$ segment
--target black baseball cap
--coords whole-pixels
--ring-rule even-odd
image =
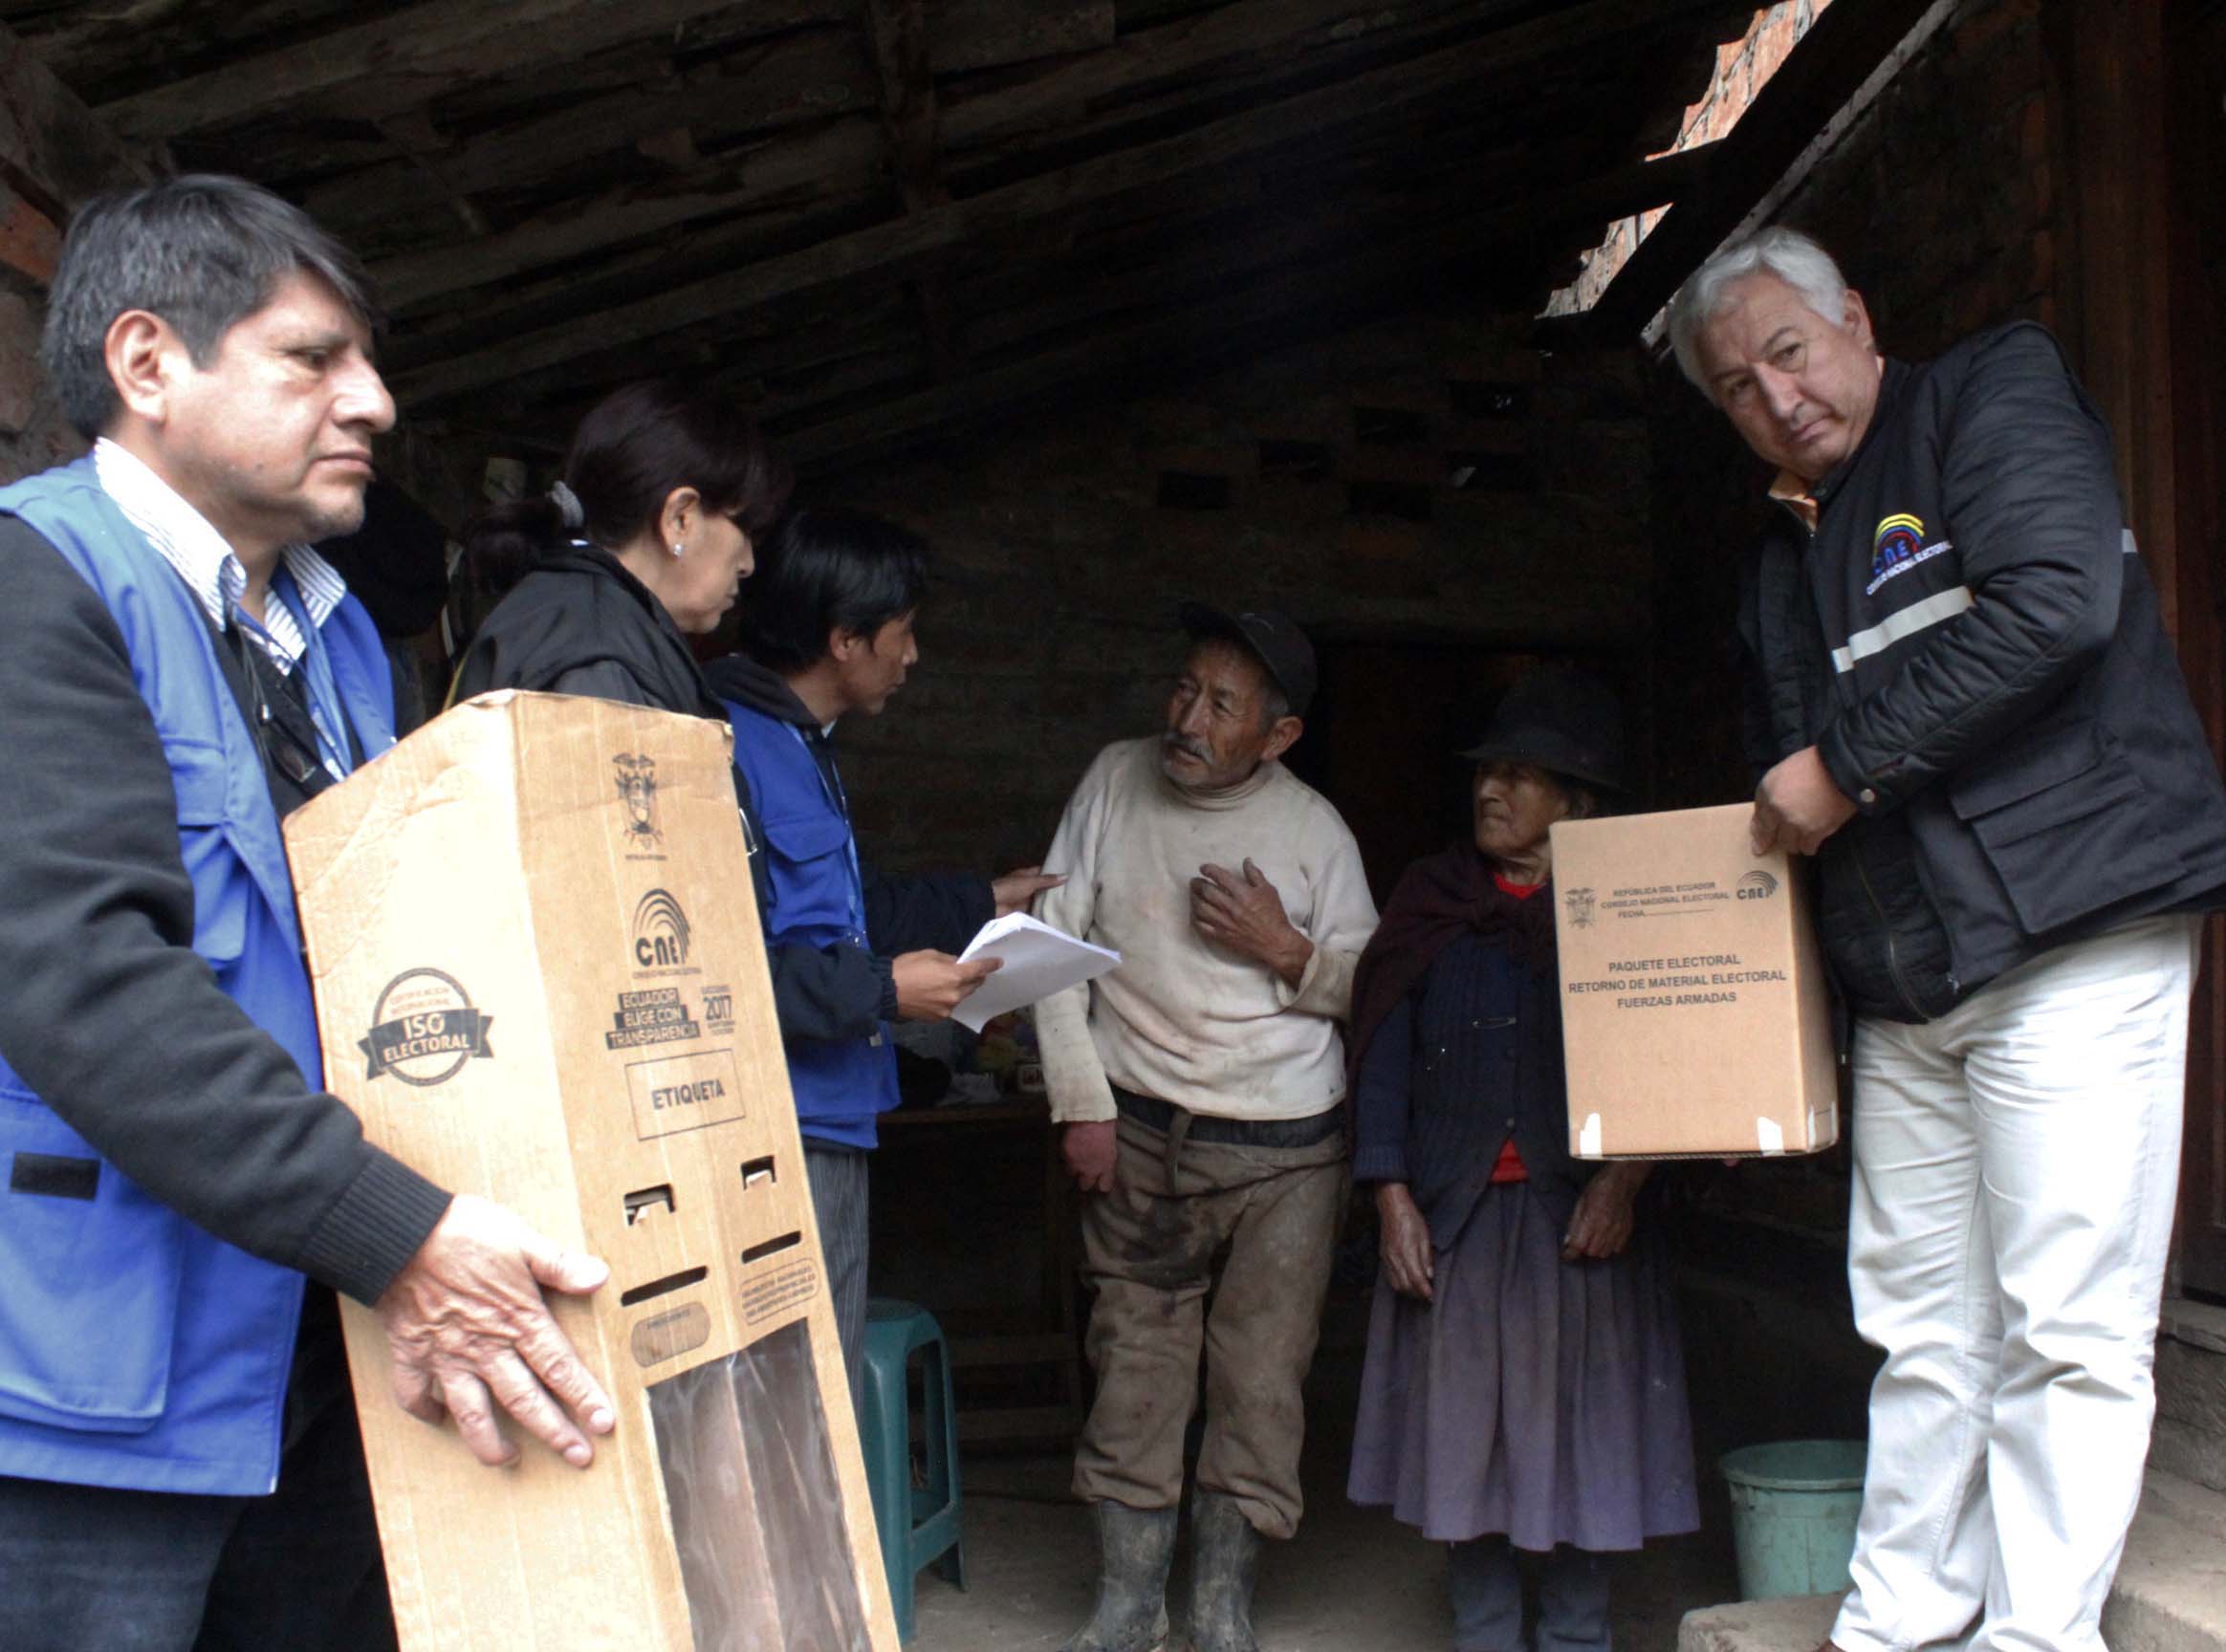
[[[1198,602],[1185,602],[1179,611],[1180,623],[1193,639],[1226,638],[1240,641],[1257,658],[1289,703],[1293,715],[1304,717],[1318,686],[1318,668],[1314,649],[1300,627],[1288,615],[1269,610],[1249,610],[1232,613]]]

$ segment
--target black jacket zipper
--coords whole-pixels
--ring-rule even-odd
[[[1844,842],[1844,851],[1853,866],[1875,920],[1875,933],[1884,939],[1887,967],[1895,993],[1905,1008],[1922,1023],[1934,1019],[1920,1004],[1901,966],[1894,928],[1876,893],[1858,843],[1851,837]],[[1807,565],[1817,535],[1816,530],[1789,501],[1778,501],[1798,526],[1801,535],[1801,554],[1798,561],[1801,584],[1809,590],[1812,613],[1816,607],[1815,589],[1809,578]],[[1821,614],[1816,614],[1820,643],[1828,657],[1830,645]]]

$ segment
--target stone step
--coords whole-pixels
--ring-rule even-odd
[[[2180,1476],[2151,1468],[2104,1619],[2104,1637],[2111,1652],[2226,1652],[2226,1496]],[[1829,1595],[1728,1604],[1692,1611],[1681,1622],[1677,1652],[1816,1652],[1831,1626],[1841,1597]]]
[[[1815,1652],[1826,1638],[1842,1598],[1835,1594],[1736,1602],[1693,1610],[1680,1623],[1677,1652]]]

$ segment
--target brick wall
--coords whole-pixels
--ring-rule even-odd
[[[0,263],[0,481],[12,481],[84,452],[84,444],[63,417],[38,363],[38,335],[47,322],[46,292],[6,263]]]
[[[1582,647],[1637,662],[1646,620],[1648,446],[1636,360],[1558,361],[1530,349],[1526,316],[1429,313],[1381,322],[1157,395],[1036,415],[978,433],[947,456],[850,472],[811,490],[905,522],[934,543],[939,579],[921,627],[923,662],[885,717],[844,728],[853,797],[866,849],[892,867],[1037,859],[1067,793],[1090,756],[1106,741],[1154,729],[1181,647],[1173,616],[1180,599],[1285,607],[1325,642],[1443,642],[1482,674],[1522,649]],[[1429,796],[1434,774],[1412,777]],[[1443,715],[1436,699],[1414,714]]]

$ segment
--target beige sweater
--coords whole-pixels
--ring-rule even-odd
[[[1044,863],[1068,880],[1039,899],[1036,914],[1055,927],[1123,953],[1123,967],[1090,984],[1046,999],[1036,1010],[1053,1117],[1067,1121],[1113,1118],[1110,1083],[1207,1115],[1258,1120],[1309,1118],[1342,1099],[1345,1076],[1340,1023],[1348,1013],[1353,968],[1378,920],[1354,839],[1333,806],[1275,762],[1232,793],[1198,798],[1172,786],[1159,767],[1160,741],[1154,737],[1113,744],[1098,755],[1070,799]],[[1300,984],[1294,989],[1264,965],[1204,941],[1192,927],[1189,881],[1207,862],[1237,871],[1248,857],[1277,890],[1291,922],[1316,945]]]

